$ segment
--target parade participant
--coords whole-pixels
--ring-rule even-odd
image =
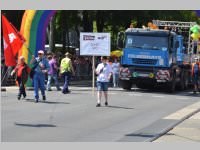
[[[70,60],[70,56],[71,54],[67,52],[65,55],[65,59],[64,57],[61,61],[60,68],[60,74],[62,77],[64,81],[64,83],[62,91],[63,94],[66,94],[70,92],[68,87],[71,76],[72,75],[74,76],[75,74],[71,59]]]
[[[118,87],[119,85],[119,75],[120,63],[119,63],[117,58],[115,58],[113,63],[112,63],[113,77],[113,87]]]
[[[25,85],[28,79],[28,74],[30,73],[30,69],[26,63],[25,62],[25,58],[22,56],[20,56],[18,62],[17,66],[14,69],[11,73],[11,75],[12,77],[15,73],[16,75],[16,80],[19,87],[18,100],[22,99],[21,98],[21,96],[22,94],[25,99],[26,95]]]
[[[53,90],[51,88],[51,83],[52,79],[53,79],[57,89],[57,91],[60,91],[61,89],[59,85],[58,80],[57,72],[59,68],[57,64],[56,56],[55,54],[51,54],[48,56],[50,68],[48,72],[48,79],[47,86],[47,90],[49,91]]]
[[[198,89],[200,92],[199,81],[200,76],[199,78],[200,74],[200,65],[198,61],[198,58],[195,57],[194,59],[194,63],[192,65],[192,70],[191,74],[192,72],[192,76],[194,87],[194,92],[193,90],[194,94],[197,92]]]
[[[44,52],[43,50],[39,50],[38,52],[38,56],[36,59],[33,55],[32,58],[32,59],[30,63],[33,64],[35,69],[34,70],[35,74],[34,72],[33,79],[34,90],[35,102],[37,103],[39,99],[38,88],[40,88],[42,95],[42,97],[44,101],[46,100],[45,91],[45,74],[47,74],[47,73],[50,68],[48,61],[44,56]]]
[[[108,103],[108,84],[112,74],[112,70],[111,66],[107,63],[107,57],[103,56],[105,57],[101,57],[101,63],[99,64],[98,65],[96,69],[96,74],[98,75],[97,78],[97,103],[96,107],[100,107],[101,106],[101,102],[102,92],[103,91],[105,99],[105,104],[107,107]]]

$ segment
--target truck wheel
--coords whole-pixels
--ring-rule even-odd
[[[176,86],[176,75],[174,71],[172,81],[168,83],[167,88],[167,92],[171,93],[175,92]]]
[[[185,77],[184,82],[184,90],[188,89],[189,83],[188,74],[185,74],[185,75],[184,79]]]
[[[172,93],[175,92],[176,86],[176,85],[175,81],[170,82],[167,86],[167,91],[168,93]]]
[[[183,90],[185,89],[185,81],[186,83],[183,71],[181,74],[181,78],[180,81],[178,85],[178,89],[182,91]]]
[[[130,90],[132,87],[132,83],[133,82],[129,81],[120,80],[121,87],[126,90]]]

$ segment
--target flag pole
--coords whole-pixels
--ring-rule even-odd
[[[6,72],[2,80],[1,81],[1,91],[6,91],[6,88],[3,88],[2,85],[3,81],[4,81],[9,69],[7,68]]]
[[[94,97],[95,93],[95,56],[93,54],[92,67],[93,65],[92,69],[93,67],[93,72],[92,85],[92,92]]]

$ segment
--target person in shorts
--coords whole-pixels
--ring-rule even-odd
[[[107,57],[103,56],[102,58],[101,56],[101,63],[99,64],[98,65],[96,69],[97,79],[97,84],[96,82],[97,88],[97,103],[96,107],[100,107],[101,106],[101,102],[102,92],[104,93],[105,101],[105,105],[108,106],[108,87],[109,81],[111,77],[112,73],[112,68],[109,64],[108,62],[107,64]]]

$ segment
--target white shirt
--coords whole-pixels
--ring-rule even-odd
[[[97,81],[102,82],[109,82],[109,78],[108,78],[110,73],[112,73],[112,69],[110,65],[111,64],[106,63],[106,65],[105,65],[102,63],[98,64],[98,65],[96,69],[97,74],[99,72],[100,72],[97,77]],[[99,71],[102,70],[101,72]]]

